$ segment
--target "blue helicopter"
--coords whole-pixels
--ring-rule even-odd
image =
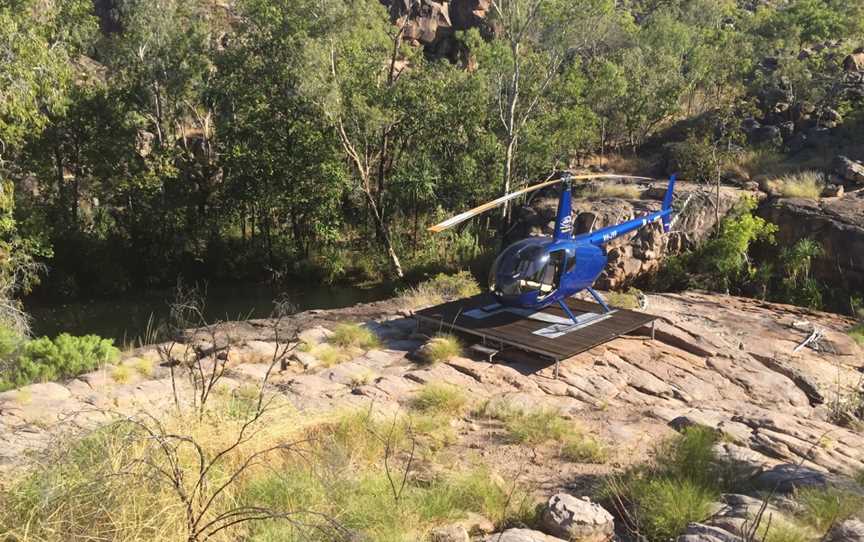
[[[655,223],[661,224],[667,234],[671,228],[673,211],[672,205],[676,176],[670,177],[661,210],[619,224],[575,236],[572,214],[572,182],[577,179],[624,178],[643,180],[656,180],[649,178],[607,174],[574,176],[566,174],[560,178],[517,191],[465,212],[429,228],[432,232],[440,232],[525,194],[561,183],[561,189],[553,237],[530,237],[506,247],[496,259],[489,273],[489,289],[500,305],[528,311],[539,311],[546,307],[557,303],[575,324],[581,323],[565,303],[566,299],[584,290],[588,291],[606,313],[613,311],[592,286],[607,264],[608,260],[605,245],[617,238]]]

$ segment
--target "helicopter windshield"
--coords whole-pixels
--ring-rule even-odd
[[[514,296],[539,291],[542,298],[550,294],[558,288],[564,261],[564,251],[548,252],[543,245],[535,242],[513,245],[505,250],[496,260],[491,270],[490,277],[490,283],[492,290],[501,295]]]

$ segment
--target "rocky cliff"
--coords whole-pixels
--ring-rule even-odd
[[[815,240],[822,246],[823,254],[814,262],[813,271],[814,276],[834,286],[854,291],[864,291],[864,189],[837,197],[814,200],[779,198],[768,201],[759,211],[762,216],[779,226],[777,237],[780,246],[790,246],[801,239],[808,238]]]

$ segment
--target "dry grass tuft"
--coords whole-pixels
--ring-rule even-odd
[[[119,384],[123,384],[127,383],[131,380],[134,373],[133,369],[127,366],[122,365],[114,367],[111,373],[111,378]]]
[[[823,190],[824,186],[819,173],[815,171],[801,171],[803,172],[792,173],[784,175],[775,180],[766,183],[770,190],[784,197],[790,198],[813,199],[819,199]]]
[[[439,334],[428,341],[421,349],[421,354],[423,361],[430,364],[434,364],[444,362],[462,355],[463,351],[461,343],[458,338],[450,334]]]
[[[380,346],[380,341],[376,334],[368,328],[356,323],[345,323],[337,326],[333,331],[333,335],[328,340],[329,344],[345,348],[359,348],[364,350],[368,350],[376,348]]]
[[[431,279],[421,283],[417,286],[402,292],[399,297],[401,305],[406,308],[413,309],[434,305],[448,301],[474,296],[480,293],[480,287],[473,275],[467,271],[461,271],[453,275],[440,274]]]

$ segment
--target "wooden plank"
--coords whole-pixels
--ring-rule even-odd
[[[521,317],[513,313],[504,312],[491,315],[484,319],[475,319],[464,316],[465,312],[488,305],[493,301],[487,294],[443,304],[419,311],[414,315],[424,321],[447,329],[452,326],[458,331],[517,348],[530,351],[554,359],[565,359],[631,332],[653,321],[657,317],[647,314],[618,308],[612,317],[554,339],[545,338],[534,334],[537,330],[548,327],[549,323]],[[574,312],[582,313],[589,312],[598,313],[603,312],[597,304],[569,298],[568,305]],[[560,317],[566,315],[558,306],[545,308],[542,312]]]

